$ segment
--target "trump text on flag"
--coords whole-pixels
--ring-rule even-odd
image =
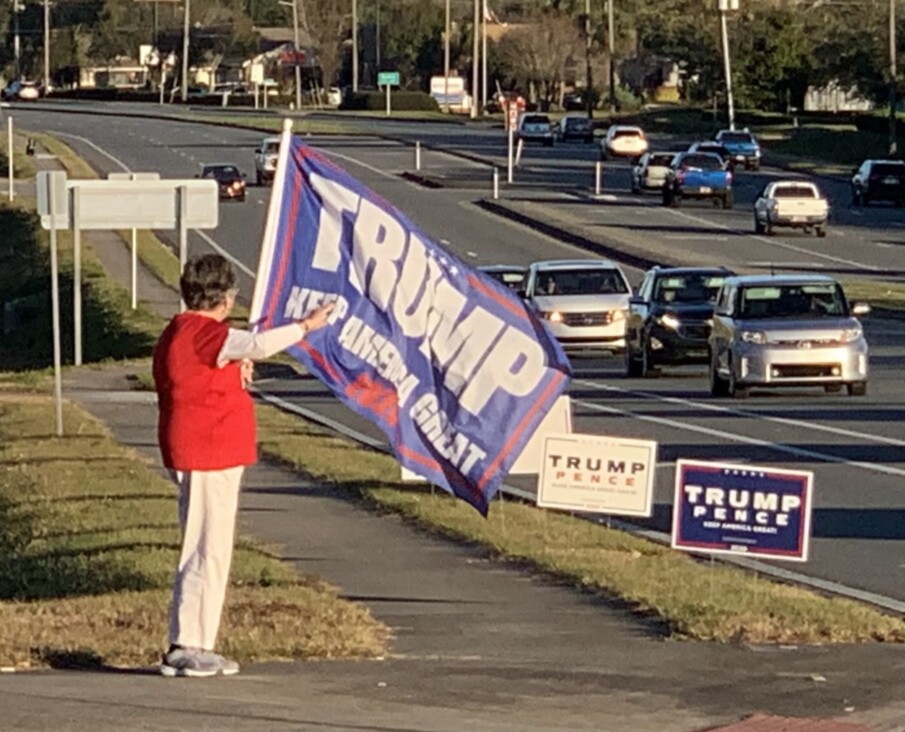
[[[401,464],[472,503],[483,512],[498,483],[569,380],[568,362],[556,342],[516,296],[484,275],[473,270],[434,243],[395,208],[313,150],[291,140],[284,178],[276,178],[284,199],[271,246],[265,248],[270,263],[259,269],[268,282],[260,313],[251,313],[269,326],[296,319],[325,300],[337,301],[330,325],[290,351],[349,406],[375,422],[388,437]]]

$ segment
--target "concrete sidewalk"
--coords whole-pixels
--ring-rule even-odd
[[[750,648],[664,640],[660,626],[607,599],[566,586],[488,556],[484,551],[434,537],[394,517],[374,514],[341,492],[332,492],[282,468],[263,463],[248,471],[240,518],[243,531],[278,547],[300,572],[313,573],[340,587],[344,596],[365,604],[396,633],[389,658],[380,661],[265,664],[246,667],[237,678],[203,680],[163,679],[149,669],[118,673],[61,671],[0,674],[0,730],[258,730],[344,730],[421,731],[574,730],[692,732],[728,725],[737,732],[804,731],[840,732],[905,730],[905,647],[881,644],[815,648]],[[131,391],[128,375],[137,371],[133,366],[72,368],[65,377],[64,394],[106,422],[118,440],[147,456],[161,470],[156,443],[156,407],[152,393]],[[144,271],[139,293],[166,317],[176,310],[177,295]],[[128,272],[128,249],[107,243],[94,249],[112,274]]]

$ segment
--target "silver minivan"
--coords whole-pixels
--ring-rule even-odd
[[[822,386],[826,392],[838,392],[845,387],[850,396],[866,395],[868,372],[868,348],[858,316],[866,315],[871,310],[865,302],[849,305],[840,283],[825,275],[780,274],[735,276],[725,280],[717,300],[709,342],[710,358],[710,389],[714,396],[748,397],[751,387]]]

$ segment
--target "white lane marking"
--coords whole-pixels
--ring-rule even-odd
[[[256,273],[247,267],[227,251],[202,230],[194,229],[192,231],[202,238],[216,251],[226,258],[244,273],[253,279],[256,277]],[[130,168],[121,160],[86,138],[75,135],[64,133],[54,133],[67,137],[79,140],[106,157],[115,164],[119,166],[125,172],[132,172]]]
[[[344,160],[387,178],[396,180],[396,176],[362,161],[356,159],[347,155],[333,151],[329,151],[321,149],[322,152],[329,156],[335,157]]]
[[[714,241],[728,241],[730,237],[719,235],[712,235],[701,234],[697,235],[666,235],[664,238],[668,240],[674,240],[683,241],[687,240],[692,241],[699,241],[706,237],[707,240]]]
[[[747,262],[748,266],[757,267],[776,267],[779,263],[780,268],[805,268],[809,267],[816,268],[824,268],[828,266],[824,263],[804,262],[787,262],[777,263],[775,260],[771,260],[767,261],[757,261]]]
[[[762,446],[799,457],[815,458],[822,461],[849,465],[867,470],[905,477],[905,470],[870,462],[850,460],[826,453],[791,446],[729,432],[686,423],[664,417],[637,414],[626,410],[580,401],[578,404],[595,410],[632,417],[645,421],[752,445]],[[647,392],[634,391],[577,379],[574,383],[603,391],[612,392],[723,413],[735,417],[745,417],[844,436],[876,441],[896,446],[905,446],[905,441],[887,437],[859,432],[787,418],[776,417],[673,397],[667,397]]]
[[[665,418],[638,414],[630,411],[582,401],[574,402],[585,408],[595,411],[638,419],[644,421],[732,441],[767,448],[799,458],[818,460],[824,462],[842,464],[901,477],[905,476],[905,470],[862,461],[854,461],[826,453],[804,449],[720,430],[713,429]]]
[[[754,234],[746,234],[731,227],[680,211],[670,208],[664,208],[667,213],[718,229],[754,239],[763,243],[787,250],[801,253],[810,256],[827,260],[839,264],[843,264],[857,268],[875,271],[885,271],[887,268],[870,265],[822,253]]]

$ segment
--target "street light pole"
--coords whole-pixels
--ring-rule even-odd
[[[299,63],[300,44],[299,31],[299,19],[298,4],[299,0],[292,0],[293,23],[294,31],[294,53],[293,57],[294,65],[295,93],[295,107],[297,111],[301,108],[301,69]]]
[[[43,6],[44,38],[44,68],[43,72],[44,86],[44,94],[48,93],[50,89],[50,60],[51,56],[50,35],[50,4],[49,0],[44,0]]]
[[[450,0],[445,0],[445,19],[444,42],[444,99],[446,112],[450,113],[449,94],[450,55],[451,14],[450,5]]]
[[[480,0],[474,0],[473,19],[473,48],[472,71],[472,102],[469,116],[473,119],[477,117],[479,74],[479,65],[480,61],[479,57],[480,47],[479,40],[480,10],[479,8]]]
[[[20,26],[19,13],[24,7],[18,0],[14,0],[13,4],[14,8],[14,55],[16,79],[21,79],[20,60],[21,54],[20,31]]]
[[[896,56],[897,52],[896,33],[896,15],[895,0],[889,0],[889,108],[889,153],[891,157],[897,155],[897,131],[896,102],[897,96],[897,61]]]
[[[592,44],[592,40],[590,6],[590,0],[585,0],[584,30],[585,40],[586,62],[586,107],[588,118],[592,118],[594,105],[593,96],[592,63],[591,64]]]
[[[481,20],[482,34],[481,62],[482,74],[482,82],[481,86],[482,92],[482,113],[486,109],[488,92],[487,91],[488,80],[487,59],[487,19],[488,15],[487,8],[487,0],[482,0],[482,16]]]
[[[359,69],[358,46],[358,17],[357,0],[352,0],[352,86],[353,92],[358,92],[359,88]]]
[[[615,61],[614,57],[615,41],[614,10],[614,0],[606,0],[607,6],[607,30],[608,28],[607,40],[609,63],[609,96],[610,112],[616,112],[616,106],[615,69]]]
[[[727,21],[727,12],[731,9],[738,10],[738,0],[718,0],[718,10],[720,15],[722,44],[723,50],[725,79],[726,85],[728,120],[730,130],[735,130],[735,119],[730,60]]]
[[[187,92],[188,88],[189,52],[190,39],[189,37],[190,29],[190,0],[184,0],[183,36],[182,53],[182,69],[181,92],[181,99],[184,104],[188,98]]]

